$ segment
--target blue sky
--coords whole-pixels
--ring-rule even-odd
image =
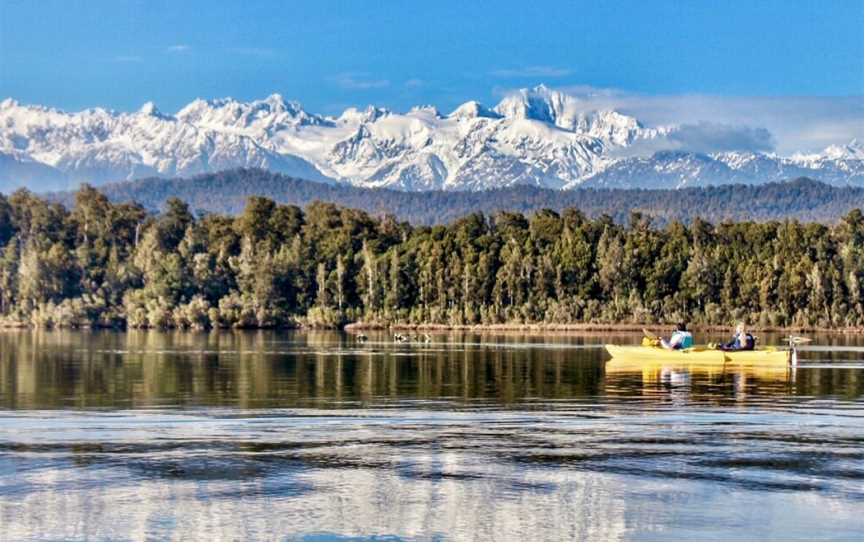
[[[690,1],[553,2],[531,1],[463,2],[317,1],[311,2],[77,1],[0,1],[0,96],[72,110],[95,106],[132,111],[150,99],[164,111],[173,112],[196,97],[232,97],[247,100],[278,92],[315,112],[336,113],[351,105],[377,104],[400,110],[424,102],[446,111],[471,98],[492,104],[510,89],[542,83],[569,89],[614,89],[614,94],[641,97],[641,107],[658,99],[673,114],[668,98],[702,96],[715,101],[722,122],[725,99],[737,104],[749,97],[772,97],[769,107],[802,97],[819,97],[817,109],[846,103],[856,115],[864,108],[864,0],[724,2]]]

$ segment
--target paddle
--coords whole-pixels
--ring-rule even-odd
[[[649,347],[657,347],[661,346],[661,337],[654,334],[645,328],[642,329],[644,337],[642,340],[642,346]]]
[[[654,334],[645,328],[642,329],[642,330],[645,337],[646,337],[653,340],[660,339],[660,336]]]
[[[798,353],[796,347],[802,344],[808,343],[812,341],[812,339],[806,337],[789,335],[787,339],[789,344],[790,352],[790,365],[793,369],[797,367],[798,361]]]

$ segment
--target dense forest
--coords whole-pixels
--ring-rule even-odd
[[[544,208],[561,212],[568,207],[577,207],[591,219],[606,214],[619,224],[626,224],[632,209],[652,217],[655,224],[662,225],[675,220],[690,223],[697,217],[714,222],[725,220],[781,220],[785,218],[833,223],[855,208],[864,208],[864,187],[837,187],[807,179],[753,186],[733,185],[663,190],[581,189],[562,191],[523,186],[476,192],[406,192],[384,189],[371,189],[301,180],[257,169],[236,169],[185,179],[166,179],[154,178],[101,186],[100,190],[113,202],[137,201],[149,209],[161,209],[168,197],[177,197],[189,203],[191,210],[234,214],[241,213],[249,196],[264,196],[281,203],[303,207],[315,201],[326,201],[380,215],[389,214],[416,225],[446,224],[474,212],[492,214],[504,210],[529,214]],[[52,199],[70,206],[74,204],[74,192],[50,195]]]
[[[8,325],[214,328],[219,327],[334,326],[349,322],[470,324],[612,322],[654,323],[687,320],[696,323],[722,324],[745,318],[755,325],[864,326],[864,214],[855,209],[832,226],[786,220],[781,222],[726,222],[714,225],[696,218],[689,226],[676,221],[656,228],[646,216],[635,212],[623,226],[606,216],[590,219],[577,209],[541,210],[528,217],[515,212],[472,213],[445,226],[416,226],[329,203],[312,203],[304,209],[253,196],[237,217],[218,214],[194,215],[184,201],[169,198],[163,213],[154,216],[137,204],[115,203],[87,185],[78,192],[71,210],[22,190],[0,200],[0,319]]]

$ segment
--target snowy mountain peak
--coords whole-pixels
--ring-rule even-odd
[[[175,116],[179,119],[193,122],[202,117],[207,112],[218,108],[227,103],[229,99],[206,100],[198,98],[194,100],[179,110]]]
[[[276,106],[280,106],[284,108],[286,101],[280,93],[273,93],[263,100],[263,102]]]
[[[860,143],[857,139],[853,139],[845,145],[830,145],[821,152],[808,154],[798,153],[792,155],[791,160],[799,164],[815,167],[819,164],[826,161],[864,161],[864,144]]]
[[[592,110],[579,98],[549,88],[543,85],[539,85],[530,89],[522,89],[504,98],[495,108],[495,112],[508,118],[530,119],[552,124],[560,128],[596,137],[608,145],[619,146],[628,145],[638,138],[654,138],[664,130],[645,130],[638,120],[613,110]]]
[[[391,114],[390,110],[380,107],[370,105],[361,111],[354,107],[348,108],[339,116],[337,120],[342,123],[363,123],[374,122],[380,118],[387,116]]]
[[[287,126],[314,125],[328,124],[328,120],[323,117],[307,113],[299,102],[284,100],[280,94],[273,94],[264,99],[247,102],[241,102],[231,98],[208,100],[196,99],[178,112],[176,117],[188,123],[201,124],[211,127],[218,127],[248,130],[255,132],[271,132]]]
[[[161,113],[153,101],[147,101],[137,112],[142,115],[156,117],[161,117],[165,116]]]
[[[572,97],[551,89],[543,85],[539,85],[529,89],[521,89],[502,99],[494,109],[499,114],[508,118],[517,118],[537,120],[561,126],[557,121],[564,115],[566,110],[575,108],[570,106],[575,105],[576,99]]]
[[[845,145],[832,145],[826,148],[823,152],[823,154],[826,158],[834,160],[843,159],[847,159],[864,160],[864,143],[858,142],[858,139],[854,139]]]
[[[313,118],[303,108],[299,102],[295,101],[286,101],[281,94],[275,93],[262,100],[253,101],[248,104],[250,108],[258,112],[262,112],[276,114],[286,113],[296,118],[304,117]]]
[[[409,111],[407,115],[410,116],[417,116],[421,117],[428,116],[434,118],[443,118],[439,111],[435,106],[426,104],[428,105],[416,106],[412,107]]]
[[[500,118],[501,115],[490,109],[484,106],[479,102],[473,100],[464,103],[458,107],[448,115],[448,118],[463,118],[467,119],[472,118]]]

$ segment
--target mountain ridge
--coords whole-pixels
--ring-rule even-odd
[[[0,188],[7,191],[23,185],[38,191],[64,189],[85,181],[94,185],[151,176],[182,177],[239,167],[260,168],[310,180],[413,191],[440,190],[479,190],[517,185],[562,189],[590,186],[661,188],[719,184],[756,184],[806,176],[837,185],[864,185],[864,144],[832,145],[822,152],[784,157],[757,152],[729,151],[706,154],[677,148],[652,154],[636,153],[642,147],[662,147],[681,135],[681,125],[646,127],[639,120],[612,109],[593,109],[582,99],[541,85],[509,94],[491,109],[476,101],[467,101],[445,116],[431,106],[416,107],[403,114],[379,107],[349,108],[337,117],[307,113],[299,103],[276,94],[246,103],[229,98],[209,100],[196,99],[172,115],[163,113],[150,101],[137,111],[126,114],[95,107],[74,114],[41,106],[22,105],[11,99],[0,101]]]
[[[178,179],[152,178],[104,185],[98,189],[115,202],[136,201],[151,210],[158,210],[168,197],[177,197],[189,203],[191,208],[200,211],[239,214],[250,196],[263,196],[284,204],[293,204],[303,207],[315,201],[324,201],[377,214],[390,214],[417,225],[430,225],[447,223],[474,212],[492,214],[498,211],[514,211],[528,214],[541,209],[561,210],[574,206],[593,218],[605,214],[620,223],[628,222],[631,211],[639,211],[651,216],[660,224],[675,220],[688,222],[698,217],[714,222],[726,220],[778,220],[788,218],[817,222],[834,222],[854,208],[864,208],[864,187],[837,187],[808,179],[758,185],[729,185],[705,187],[689,187],[678,190],[662,189],[621,189],[584,187],[565,192],[531,186],[516,186],[472,192],[435,191],[413,192],[308,181],[262,170],[238,169]],[[49,198],[71,207],[74,203],[74,192],[50,193]]]

